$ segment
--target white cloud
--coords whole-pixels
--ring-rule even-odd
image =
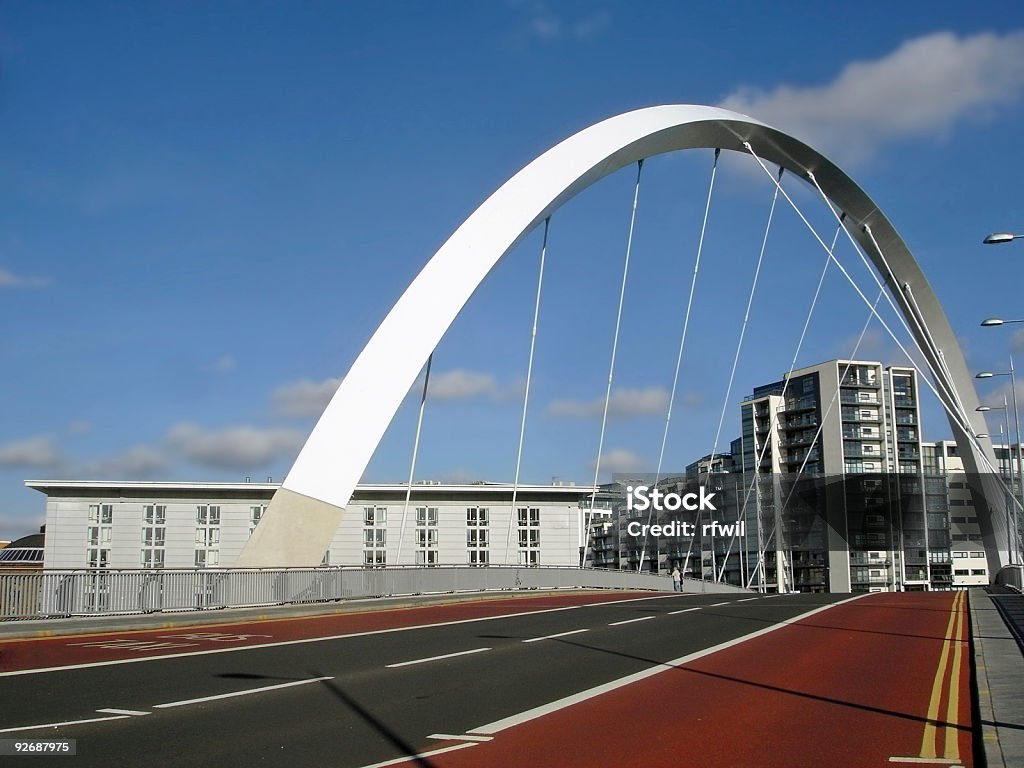
[[[233,370],[236,366],[236,362],[235,358],[229,355],[223,355],[212,362],[203,366],[204,371],[215,373],[224,373]]]
[[[460,369],[432,375],[428,387],[428,400],[450,401],[471,399],[479,397],[488,397],[495,398],[500,395],[496,379],[492,374]]]
[[[38,436],[8,442],[0,445],[0,468],[21,469],[54,469],[62,463],[62,458],[53,438],[49,436]]]
[[[1024,31],[1003,35],[984,33],[962,38],[950,32],[939,32],[907,41],[890,54],[874,60],[849,63],[834,80],[823,85],[804,87],[783,84],[769,91],[745,86],[723,99],[721,106],[744,113],[791,133],[843,162],[862,162],[890,142],[923,137],[941,137],[962,120],[991,120],[998,107],[1019,101],[1024,90]]]
[[[526,17],[525,29],[527,37],[547,43],[569,38],[582,41],[592,40],[605,31],[611,23],[611,13],[606,10],[599,10],[584,16],[569,18],[557,14],[544,2],[512,2],[511,5],[522,10]]]
[[[600,467],[601,471],[613,474],[637,472],[646,465],[645,460],[637,454],[629,450],[620,448],[609,451],[602,455]],[[592,469],[596,466],[596,460],[590,464]]]
[[[173,426],[169,431],[167,438],[168,445],[183,457],[195,464],[216,469],[260,469],[279,459],[293,459],[304,441],[303,433],[292,429],[264,429],[248,426],[238,426],[215,430],[208,430],[193,424],[184,423]]]
[[[23,287],[36,288],[48,286],[49,282],[46,278],[22,276],[13,273],[0,267],[0,288],[5,287]]]
[[[321,414],[340,384],[342,378],[329,378],[321,381],[302,380],[298,382],[280,387],[273,392],[272,397],[276,413],[281,416],[299,418],[313,417]]]
[[[1017,353],[1024,352],[1024,330],[1018,330],[1013,333],[1010,342],[1010,348],[1012,352]]]
[[[67,472],[67,476],[74,477],[106,479],[152,479],[158,474],[168,469],[170,462],[162,451],[150,446],[140,445],[131,448],[119,455],[99,458],[87,461],[77,465]]]
[[[640,389],[619,389],[613,390],[609,399],[608,412],[610,418],[628,418],[655,415],[666,415],[669,397],[669,391],[660,387],[649,387]],[[586,401],[574,400],[556,400],[549,405],[547,411],[549,415],[576,418],[592,418],[601,416],[604,408],[604,397]]]

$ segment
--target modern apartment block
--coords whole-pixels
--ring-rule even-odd
[[[944,478],[926,477],[923,469],[917,372],[911,368],[884,366],[878,361],[833,360],[794,371],[788,380],[757,387],[741,405],[741,470],[746,476],[757,473],[747,537],[759,530],[758,550],[766,554],[748,567],[761,569],[757,581],[767,589],[850,591],[941,589],[953,586]]]
[[[414,484],[406,506],[407,485],[359,485],[322,564],[376,567],[388,565],[578,565],[584,537],[582,515],[590,494],[576,486],[519,486],[513,510],[511,484]],[[105,568],[161,568],[232,567],[279,486],[271,483],[104,482],[100,481],[26,481],[28,486],[46,494],[45,568],[52,569]]]

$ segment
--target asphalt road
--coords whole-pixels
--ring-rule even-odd
[[[940,649],[951,645],[951,597],[926,595],[930,604],[881,604],[864,629],[865,610],[878,595],[845,603],[849,596],[658,595],[631,599],[567,595],[528,601],[473,603],[412,612],[390,611],[369,629],[360,617],[297,620],[233,628],[166,630],[0,644],[0,729],[0,739],[77,739],[77,756],[33,759],[72,762],[78,766],[367,766],[441,749],[450,751],[413,759],[405,764],[514,765],[573,765],[560,743],[627,744],[638,765],[680,764],[643,758],[643,729],[668,718],[674,733],[688,709],[715,700],[721,717],[714,728],[701,728],[702,737],[727,743],[733,730],[750,733],[745,720],[730,719],[727,700],[716,700],[733,672],[745,678],[760,667],[815,678],[814,666],[830,659],[840,669],[851,656],[869,662],[897,642],[903,670],[883,666],[884,675],[852,680],[874,689],[905,677],[917,690],[907,711],[874,707],[915,731],[915,748],[927,723]],[[668,662],[697,664],[741,652],[746,656],[728,675],[712,669],[697,686],[662,674]],[[823,620],[846,609],[848,626],[836,623],[846,646],[836,647],[837,631],[822,631]],[[802,649],[783,634],[803,628]],[[762,751],[773,735],[754,730]],[[862,712],[875,706],[868,701],[856,705]],[[71,667],[61,669],[60,648]],[[743,718],[757,717],[747,704]],[[579,701],[563,700],[586,691]],[[681,755],[678,743],[668,755]]]

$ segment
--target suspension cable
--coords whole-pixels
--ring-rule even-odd
[[[722,432],[725,417],[731,397],[731,393],[754,298],[778,199],[781,184],[776,180],[776,186],[774,190],[751,286],[728,382],[727,388],[709,461],[712,468],[714,464],[714,458]],[[696,534],[696,528],[691,538],[686,557],[684,571],[688,564]],[[699,527],[703,510],[698,510],[695,526]],[[779,168],[780,181],[785,169]],[[711,577],[715,577],[713,568]]]
[[[516,505],[520,475],[521,463],[533,366],[540,305],[544,273],[550,217],[545,218],[535,303],[532,326],[522,414],[512,494],[511,511],[506,541],[506,564],[510,564],[511,534],[517,515]]]
[[[666,419],[662,437],[655,477],[653,485],[656,488],[661,478],[661,473],[681,367],[698,274],[715,182],[717,166],[721,151],[720,148],[715,148],[714,158],[703,217],[683,324],[668,406]],[[642,571],[648,538],[649,527],[645,529],[638,568],[638,573]],[[653,504],[646,521],[650,526],[653,516]]]
[[[937,368],[936,363],[942,365],[942,357],[931,333],[924,322],[924,318],[911,310],[911,317],[921,337],[927,346],[931,356],[925,352],[917,336],[911,330],[904,315],[897,307],[890,292],[886,291],[884,296],[925,362],[925,367],[943,390],[951,403],[959,409],[964,421],[969,421],[947,367]],[[862,229],[867,234],[880,258],[894,289],[901,289],[905,292],[909,291],[909,283],[900,286],[883,251],[877,241],[870,226],[865,224]],[[879,288],[884,288],[878,273],[870,264],[863,250],[847,230],[847,236],[861,260]],[[818,182],[813,172],[808,172],[808,177],[824,200],[828,203],[828,199]],[[909,354],[903,350],[915,368],[920,368]],[[836,211],[829,205],[834,216]],[[911,306],[909,297],[906,303]]]
[[[580,565],[584,567],[589,549],[591,528],[596,497],[612,386],[624,300],[630,257],[635,227],[641,176],[644,160],[638,160],[633,201],[619,297],[606,392],[603,410],[593,484],[586,524],[583,556]]]
[[[433,353],[431,353],[426,364],[423,387],[417,422],[410,469],[405,498],[396,559],[396,564],[401,565],[401,553],[411,496],[413,480],[421,431],[422,424],[427,396]]]
[[[801,464],[796,474],[797,479],[803,474],[812,451],[817,444],[827,419],[839,396],[840,387],[837,387],[828,404]],[[871,311],[858,337],[846,366],[840,378],[840,382],[845,378],[857,357],[858,352],[872,320],[875,316],[875,312]],[[776,521],[780,520],[786,509],[795,491],[796,483],[794,482],[789,494],[776,516]],[[773,524],[772,529],[764,543],[764,547],[759,554],[759,560],[763,558],[775,533],[777,524]],[[872,310],[878,305],[882,298],[881,293],[875,300]]]
[[[879,322],[902,352],[914,367],[920,369],[914,358],[878,312],[876,308],[877,302],[873,305],[833,253],[830,257],[864,303],[871,308],[873,315]],[[928,377],[922,377],[922,381],[930,388],[949,415],[966,434],[976,441],[975,433],[968,420],[962,415],[956,412],[952,408],[939,393],[935,385]],[[788,194],[782,188],[781,192],[821,246],[828,250],[820,236]],[[744,145],[761,166],[764,171],[771,177],[771,173],[760,159],[753,151],[748,141]],[[985,457],[985,463],[991,467],[991,462]],[[943,386],[942,377],[938,377],[939,384]],[[885,290],[883,286],[883,295]]]
[[[825,260],[791,363],[784,380],[783,387],[780,396],[784,400],[814,312],[832,259],[827,256]],[[768,430],[769,439],[764,442],[759,453],[756,458],[756,467],[760,467],[771,441],[770,437],[773,430],[773,420],[777,415],[770,410]],[[717,583],[722,580],[731,552],[733,544],[739,536],[738,532],[731,537],[722,566],[716,579]],[[740,512],[740,518],[744,520],[753,484],[746,491]],[[830,248],[830,252],[835,250],[845,214],[843,214],[839,226],[834,234]]]

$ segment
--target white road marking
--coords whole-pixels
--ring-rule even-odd
[[[646,616],[632,619],[609,623],[608,626],[618,626],[652,619],[657,617],[653,616]]]
[[[482,652],[492,650],[488,647],[484,647],[430,657],[402,662],[385,665],[388,668],[395,668],[402,667],[444,659]]]
[[[624,603],[625,602],[635,602],[670,598],[683,596],[679,593],[670,593],[666,594],[647,597],[626,599],[618,601],[613,601],[602,603],[594,603],[584,604],[578,607],[599,607],[604,605]]]
[[[724,602],[722,602],[711,605],[707,607],[716,607],[728,605],[731,603],[728,601]]]
[[[522,641],[524,643],[531,643],[539,641],[558,638],[589,631],[589,629],[585,628],[554,634],[546,636],[527,639]]]
[[[903,763],[925,765],[933,765],[954,766],[958,768],[962,765],[959,758],[955,759],[940,758],[908,757],[898,757],[894,756],[889,758],[889,762],[894,763]]]
[[[806,619],[816,614],[845,603],[864,598],[869,593],[864,593],[824,606],[819,607],[792,618],[688,655],[672,660],[627,676],[478,727],[470,729],[466,732],[473,735],[491,735],[601,695],[632,684],[674,668],[679,667],[722,650],[732,647]]]
[[[475,742],[466,742],[464,743],[406,756],[386,761],[363,766],[360,768],[385,768],[415,761],[421,761],[425,758],[470,747],[478,746]]]
[[[426,737],[430,739],[445,740],[458,740],[474,742],[485,742],[490,741],[495,737],[487,736],[455,735],[447,734],[433,734]]]
[[[143,716],[151,714],[146,711],[127,710],[123,709],[109,708],[95,710],[100,713],[133,716]]]
[[[700,607],[692,607],[690,608],[684,609],[670,612],[666,615],[675,615],[684,613],[694,611],[700,610]]]
[[[658,599],[672,595],[655,597],[631,598],[604,602],[519,612],[434,623],[391,628],[335,635],[221,648],[187,652],[74,664],[59,666],[0,672],[0,677],[17,676],[134,663],[243,651],[300,644],[338,640],[343,639],[456,625],[469,623],[529,616],[577,609],[583,607],[593,607],[626,603],[641,600]],[[18,642],[17,640],[2,642]]]
[[[757,597],[750,597],[752,598],[747,598],[738,600],[737,602],[746,602],[761,599]]]
[[[0,733],[8,733],[31,730],[54,728],[120,719],[127,719],[129,715],[119,715],[117,716],[84,719],[36,725],[15,727],[13,728],[0,729]]]
[[[248,695],[324,681],[333,679],[333,675],[296,681],[257,688],[198,698],[154,705],[155,709],[162,709],[171,708]]]

